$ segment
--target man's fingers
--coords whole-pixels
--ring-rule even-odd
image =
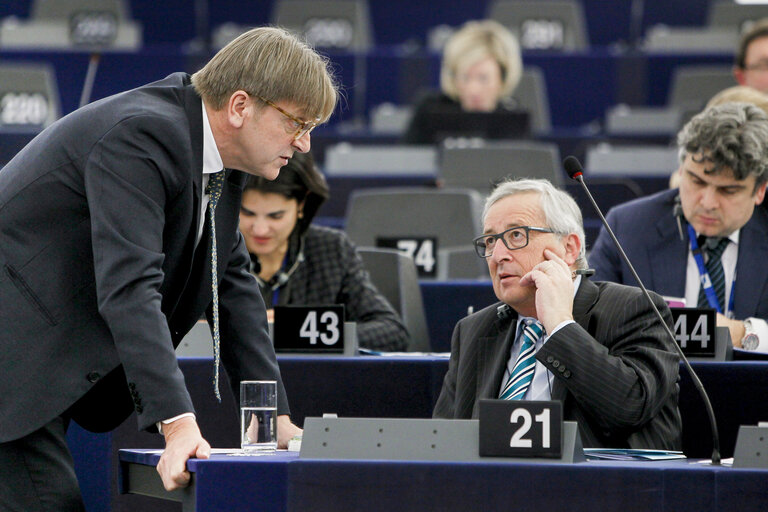
[[[188,485],[190,480],[190,475],[185,466],[185,463],[179,464],[174,464],[166,459],[164,461],[161,457],[161,460],[157,467],[157,470],[160,475],[165,489],[171,491]]]

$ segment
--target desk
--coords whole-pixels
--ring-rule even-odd
[[[280,356],[278,360],[289,398],[294,421],[302,426],[305,417],[333,413],[343,417],[396,417],[429,418],[437,399],[448,364],[448,359],[433,357],[380,357],[370,356],[350,358],[335,357]],[[692,362],[693,366],[708,392],[717,418],[723,457],[732,457],[739,425],[768,421],[768,362],[744,362]],[[136,420],[133,416],[111,434],[88,434],[74,426],[70,431],[70,445],[87,502],[112,503],[112,512],[138,510],[137,497],[117,495],[109,490],[116,480],[110,472],[118,467],[117,448],[161,448],[163,442],[160,436],[136,431]],[[180,363],[197,412],[202,433],[214,447],[233,447],[239,444],[238,412],[232,394],[224,391],[220,405],[213,395],[210,383],[212,364],[211,359],[181,359]],[[689,457],[708,458],[711,454],[711,435],[705,410],[687,372],[681,367],[680,409],[683,421],[683,450]],[[143,512],[167,510],[158,502],[140,507]],[[228,383],[224,379],[220,385],[227,390]]]
[[[193,475],[191,487],[185,490],[184,512],[273,510],[288,511],[406,511],[438,510],[442,511],[505,510],[538,511],[546,510],[646,512],[650,510],[742,511],[763,509],[768,501],[768,470],[705,466],[692,461],[634,462],[599,461],[576,464],[487,462],[430,462],[307,460],[286,452],[272,456],[252,457],[213,456],[210,460],[191,460],[188,466]],[[120,454],[122,492],[135,492],[141,489],[172,500],[168,493],[158,490],[159,476],[153,472],[159,456],[140,450],[123,450]],[[143,482],[124,476],[142,470],[148,478]]]

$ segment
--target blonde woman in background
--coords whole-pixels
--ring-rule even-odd
[[[502,25],[492,20],[468,21],[450,39],[444,49],[440,80],[441,92],[428,95],[419,102],[405,136],[405,142],[413,144],[428,144],[434,142],[434,135],[424,121],[425,113],[436,110],[450,110],[470,112],[489,112],[508,110],[514,106],[512,95],[520,81],[523,67],[520,47],[514,35]]]

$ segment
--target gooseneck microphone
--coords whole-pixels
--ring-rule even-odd
[[[709,398],[699,378],[692,368],[687,358],[678,344],[674,334],[666,323],[623,249],[594,199],[583,179],[583,169],[578,159],[573,156],[568,156],[563,160],[563,165],[570,178],[579,182],[600,218],[607,232],[610,236],[622,259],[627,265],[642,291],[662,325],[672,340],[675,347],[704,403],[708,414],[712,435],[713,450],[712,455],[712,464],[719,465],[721,461],[718,430],[713,409]]]

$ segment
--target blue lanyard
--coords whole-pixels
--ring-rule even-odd
[[[699,272],[701,285],[704,289],[709,305],[719,313],[723,314],[723,309],[720,304],[714,289],[712,285],[710,277],[703,260],[702,254],[697,242],[696,235],[693,227],[689,224],[687,227],[691,250],[697,265]],[[734,293],[736,281],[736,275],[734,273],[729,296],[727,318],[733,318]]]

